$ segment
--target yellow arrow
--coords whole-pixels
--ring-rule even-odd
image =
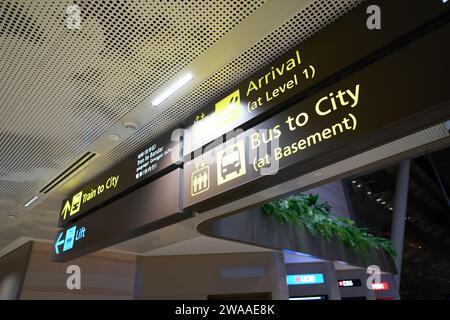
[[[71,205],[69,201],[67,200],[65,205],[61,213],[62,217],[63,215],[63,220],[65,220],[68,212],[70,214],[71,209]]]

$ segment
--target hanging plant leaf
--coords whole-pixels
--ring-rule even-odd
[[[367,255],[370,248],[374,248],[384,251],[393,258],[396,254],[391,241],[370,234],[368,229],[357,227],[354,221],[348,218],[336,217],[332,215],[332,207],[326,202],[319,202],[319,195],[312,195],[298,194],[285,199],[273,201],[262,206],[262,212],[267,215],[275,216],[280,223],[290,223],[305,228],[308,232],[314,236],[321,236],[328,240],[336,238],[340,240],[348,248],[354,250],[363,255]]]

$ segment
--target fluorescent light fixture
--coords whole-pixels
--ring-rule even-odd
[[[23,206],[28,207],[34,202],[38,199],[38,196],[34,196],[32,199],[27,202],[27,203]]]
[[[324,297],[320,296],[313,296],[309,297],[299,297],[289,298],[289,300],[296,300],[305,301],[320,300],[324,300]]]
[[[193,75],[191,73],[187,73],[169,87],[153,100],[152,103],[153,106],[157,106],[160,104],[173,94],[178,90],[188,83],[189,81],[193,79]]]

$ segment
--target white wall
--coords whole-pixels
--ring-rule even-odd
[[[288,299],[288,293],[285,281],[285,267],[282,254],[278,252],[260,252],[256,253],[240,253],[162,256],[138,257],[136,276],[136,299],[206,299],[211,295],[231,295],[236,294],[240,295],[260,293],[270,293],[273,299]]]

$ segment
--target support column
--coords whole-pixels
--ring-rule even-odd
[[[407,207],[408,191],[411,159],[407,159],[400,162],[396,183],[395,191],[394,210],[392,219],[391,234],[391,240],[397,255],[395,259],[398,274],[394,277],[397,285],[397,293],[399,298],[399,296],[403,251],[405,231],[405,222]]]

